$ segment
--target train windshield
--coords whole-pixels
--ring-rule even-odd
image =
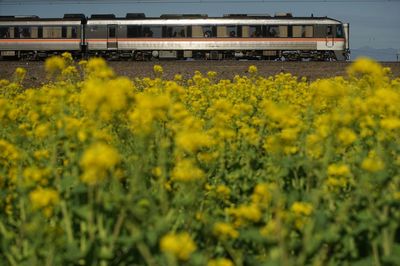
[[[336,28],[336,37],[341,38],[345,37],[344,36],[343,26],[341,25],[337,25]]]

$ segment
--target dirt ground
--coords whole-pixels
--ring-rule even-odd
[[[282,72],[288,72],[300,77],[304,76],[311,80],[322,78],[332,77],[340,75],[346,75],[346,68],[352,63],[346,62],[281,62],[259,61],[168,61],[146,62],[122,62],[110,61],[109,64],[117,74],[132,78],[137,77],[153,77],[153,67],[156,63],[164,67],[164,77],[169,80],[176,74],[180,74],[185,78],[191,77],[196,70],[206,74],[209,71],[217,71],[219,79],[231,79],[236,75],[246,75],[247,70],[250,65],[254,65],[258,68],[260,75],[267,77]],[[25,87],[35,87],[47,81],[43,62],[0,61],[0,79],[12,79],[13,72],[18,67],[24,67],[27,71],[25,82]],[[385,62],[381,65],[391,68],[394,77],[400,77],[400,62]]]

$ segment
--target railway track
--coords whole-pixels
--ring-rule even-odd
[[[153,77],[153,67],[156,63],[164,67],[164,78],[168,79],[172,79],[175,74],[180,74],[186,79],[191,77],[194,73],[197,70],[205,74],[209,71],[217,71],[219,79],[231,79],[236,75],[246,75],[248,67],[251,65],[257,66],[259,74],[263,76],[271,76],[282,72],[289,73],[300,77],[305,76],[310,80],[346,75],[346,69],[352,62],[292,62],[258,61],[233,61],[163,61],[141,62],[109,61],[108,63],[114,70],[119,75],[127,76],[131,78],[140,77]],[[44,62],[32,61],[25,62],[23,61],[0,61],[0,79],[10,79],[14,71],[17,67],[22,67],[26,69],[27,73],[24,85],[28,87],[35,87],[46,81],[46,74],[44,70]],[[386,67],[390,67],[394,76],[399,78],[400,74],[400,62],[382,62],[381,64]]]

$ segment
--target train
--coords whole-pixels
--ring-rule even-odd
[[[212,17],[202,14],[167,14],[156,17],[147,17],[142,13],[127,13],[125,17],[117,17],[113,14],[94,14],[87,18],[84,14],[66,14],[61,18],[41,18],[37,16],[0,16],[0,59],[38,60],[66,52],[71,53],[74,57],[85,58],[97,56],[113,60],[157,60],[161,59],[184,60],[204,59],[209,60],[242,59],[252,59],[302,61],[310,60],[321,61],[344,61],[349,59],[349,24],[329,17],[296,17],[289,13],[277,13],[272,16],[268,14],[227,14],[220,17]]]

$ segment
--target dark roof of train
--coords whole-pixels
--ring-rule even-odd
[[[333,19],[328,17],[316,17],[312,16],[308,17],[282,16],[254,16],[236,15],[217,17],[209,17],[205,15],[188,14],[184,15],[162,15],[159,17],[146,17],[141,13],[133,13],[135,14],[130,14],[125,17],[118,17],[110,16],[113,14],[94,14],[89,17],[85,18],[83,14],[68,14],[63,18],[42,18],[35,16],[0,16],[0,20],[5,21],[5,20],[12,21],[29,21],[33,20],[44,21],[64,21],[66,20],[77,21],[86,19],[91,20],[143,20],[166,19],[274,19],[279,20],[283,19],[304,20],[311,19],[309,20],[314,20]]]
[[[72,21],[79,21],[84,19],[82,18],[75,17],[59,18],[48,18],[30,17],[26,16],[22,17],[8,16],[0,16],[0,21],[67,21],[65,20]]]

